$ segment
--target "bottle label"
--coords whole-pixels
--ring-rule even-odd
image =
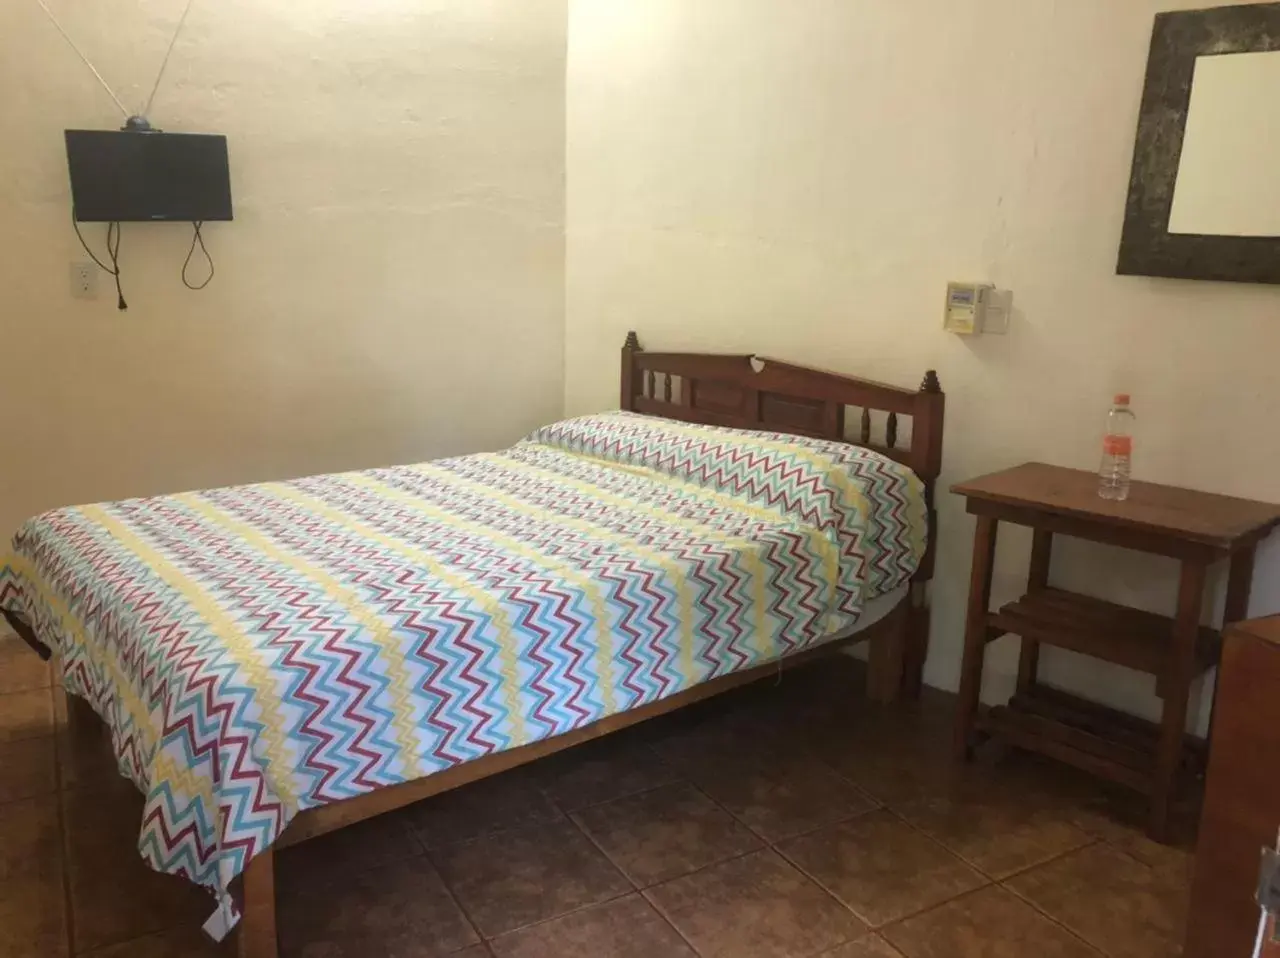
[[[1128,436],[1109,435],[1104,436],[1104,454],[1111,456],[1127,456],[1131,455],[1132,445],[1132,437]]]

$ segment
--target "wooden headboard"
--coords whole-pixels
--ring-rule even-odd
[[[929,546],[916,579],[925,581],[932,576],[935,542],[934,486],[941,470],[945,398],[934,370],[927,371],[919,389],[911,390],[747,355],[645,352],[634,332],[629,333],[622,350],[621,409],[688,422],[771,431],[829,439],[867,447],[910,466],[925,483],[929,508]],[[910,439],[900,444],[900,418],[910,417]],[[855,429],[847,410],[851,407],[860,410]]]

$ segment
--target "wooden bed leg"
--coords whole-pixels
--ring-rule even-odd
[[[278,958],[275,905],[274,852],[270,847],[263,852],[251,859],[243,873],[243,900],[241,919],[239,925],[239,958]]]
[[[908,613],[907,646],[904,663],[902,692],[905,699],[919,700],[923,685],[923,672],[928,651],[931,623],[931,612],[929,604],[927,582],[912,582],[911,587],[911,605]]]
[[[902,604],[890,614],[893,618],[886,629],[870,641],[867,678],[867,695],[870,700],[879,704],[890,704],[898,700],[902,689],[904,661],[907,647],[910,619],[907,601]]]

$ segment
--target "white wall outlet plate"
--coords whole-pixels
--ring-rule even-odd
[[[1013,293],[1009,290],[994,289],[990,293],[987,300],[983,326],[983,332],[988,334],[1003,335],[1008,334],[1013,305]]]
[[[69,276],[71,297],[82,299],[94,299],[97,295],[98,266],[91,262],[71,262]]]

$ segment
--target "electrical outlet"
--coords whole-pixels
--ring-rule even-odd
[[[71,262],[70,267],[70,290],[72,297],[82,299],[94,299],[97,295],[97,278],[98,269],[96,265],[90,262]]]

